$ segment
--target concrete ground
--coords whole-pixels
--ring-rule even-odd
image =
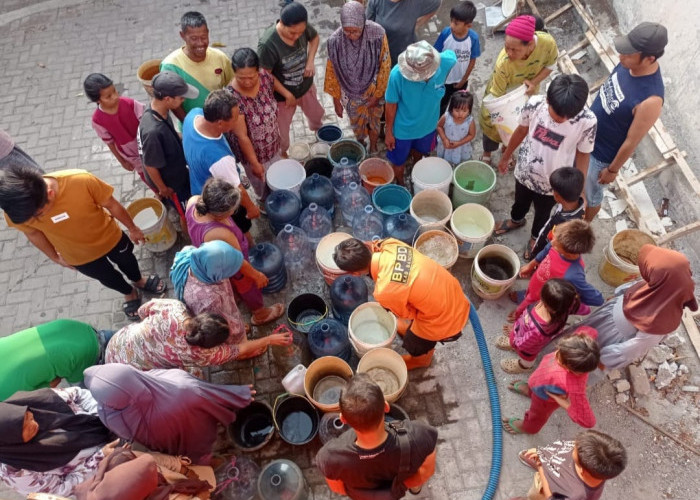
[[[199,0],[155,1],[117,0],[53,0],[41,2],[2,2],[0,20],[5,35],[0,43],[2,128],[47,169],[86,168],[114,186],[117,198],[126,204],[147,194],[135,175],[123,171],[89,126],[93,107],[82,94],[82,80],[88,73],[98,71],[108,74],[124,94],[146,102],[146,94],[136,78],[136,68],[145,60],[163,56],[180,45],[177,24],[184,10],[200,9],[208,19],[212,42],[222,42],[226,54],[241,46],[255,47],[260,31],[275,20],[279,8],[277,0]],[[399,402],[412,417],[437,426],[440,438],[436,475],[417,498],[466,500],[482,498],[491,462],[491,420],[485,381],[475,341],[469,326],[460,342],[439,347],[432,367],[411,373],[408,390]],[[59,317],[86,321],[99,328],[118,328],[125,324],[120,297],[72,271],[54,265],[27,242],[23,235],[0,225],[0,285],[0,336]],[[700,459],[627,412],[615,402],[615,388],[605,380],[591,390],[590,398],[601,430],[615,436],[627,446],[630,464],[624,474],[608,484],[603,498],[652,498],[695,499],[700,488]],[[563,412],[557,412],[540,434],[533,436],[504,436],[503,466],[496,498],[501,500],[526,493],[532,473],[517,461],[517,450],[573,436],[580,430]],[[527,401],[505,390],[510,378],[496,366],[503,355],[491,346],[512,306],[507,299],[483,303],[471,290],[469,272],[471,261],[460,260],[453,270],[478,311],[488,339],[504,416],[520,415],[527,407]],[[271,403],[282,390],[280,379],[284,375],[271,352],[258,360],[232,363],[213,372],[212,380],[219,383],[254,383],[261,397]],[[261,465],[276,457],[290,458],[300,465],[316,499],[332,498],[313,462],[319,440],[302,447],[291,447],[278,437],[252,457]],[[635,404],[649,407],[649,419],[668,430],[698,429],[697,402],[681,398],[672,404],[655,391],[645,400],[639,398]],[[483,52],[469,85],[479,100],[502,42],[502,35],[490,36],[480,9],[475,28],[482,35]],[[339,0],[306,0],[312,20],[324,40],[338,25]],[[612,289],[601,282],[596,271],[604,247],[615,230],[613,219],[594,223],[598,239],[594,252],[586,257],[591,282],[608,295]],[[314,291],[328,297],[327,289],[313,268],[269,300],[289,300],[301,291]],[[497,219],[507,216],[514,186],[511,175],[500,177],[489,206]],[[138,255],[143,271],[167,275],[175,249],[157,256],[141,248]],[[580,27],[568,13],[550,28],[564,49]],[[431,42],[449,22],[449,9],[456,1],[445,0],[438,16],[420,34]],[[493,240],[522,252],[528,233],[523,230]],[[314,142],[299,114],[293,126],[294,140]],[[697,386],[698,361],[691,349],[685,359]],[[258,240],[272,237],[263,219],[254,226]],[[321,88],[325,51],[323,45],[317,60],[317,85]],[[323,96],[328,122],[337,122],[330,98]],[[21,497],[0,488],[0,497],[10,500]],[[254,328],[253,335],[264,335],[270,330]],[[697,435],[686,439],[697,448]],[[557,2],[540,2],[555,10]],[[604,23],[612,20],[605,10]],[[222,452],[230,447],[222,440]]]

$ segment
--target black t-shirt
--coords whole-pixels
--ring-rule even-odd
[[[166,121],[157,113],[152,112],[149,106],[142,116],[138,130],[137,139],[140,156],[144,165],[158,169],[165,185],[180,193],[183,189],[189,190],[189,174],[181,140],[175,131],[170,116]]]
[[[337,438],[330,441],[323,446],[316,456],[317,466],[325,477],[332,480],[341,480],[346,487],[362,489],[390,489],[394,477],[398,474],[401,453],[398,437],[392,429],[388,429],[388,439],[377,448],[369,450],[359,448],[355,443],[357,437],[355,431],[350,429]],[[404,421],[411,445],[410,475],[415,474],[428,456],[434,451],[437,441],[437,430],[429,425],[419,422]]]

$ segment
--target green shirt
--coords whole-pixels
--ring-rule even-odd
[[[18,391],[29,391],[49,386],[51,381],[58,377],[67,379],[71,384],[83,381],[83,370],[97,362],[100,350],[95,330],[89,325],[78,321],[62,319],[49,322],[21,331],[0,339],[0,401],[4,401]]]

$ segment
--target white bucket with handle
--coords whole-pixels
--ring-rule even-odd
[[[500,97],[495,97],[490,94],[484,97],[483,104],[489,113],[491,118],[491,122],[496,128],[503,144],[507,145],[513,132],[517,128],[521,111],[524,106],[530,97],[526,94],[527,87],[523,84]]]

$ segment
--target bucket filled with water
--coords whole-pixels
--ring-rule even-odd
[[[384,397],[387,402],[392,403],[399,399],[402,395],[406,388],[408,380],[408,371],[405,363],[402,357],[396,352],[387,348],[378,348],[372,350],[362,357],[357,368],[357,372],[367,374],[382,390]]]
[[[447,194],[441,191],[434,189],[426,189],[414,195],[410,207],[410,214],[423,226],[433,226],[437,228],[447,225],[452,214],[452,204]]]
[[[447,195],[449,194],[449,189],[452,178],[452,167],[448,161],[438,157],[427,157],[420,160],[413,166],[412,173],[413,192],[415,196],[420,192],[427,189],[434,189],[442,192]]]
[[[235,447],[243,451],[255,451],[260,449],[268,443],[272,437],[275,429],[272,408],[265,401],[253,401],[246,407],[237,411],[236,415],[236,419],[228,428],[229,436]]]
[[[494,218],[490,211],[482,205],[469,203],[458,207],[452,215],[450,222],[450,226],[454,234],[458,241],[460,258],[474,258],[478,252],[492,235],[495,224]]]
[[[604,251],[604,255],[599,264],[599,274],[602,280],[609,285],[616,287],[624,283],[635,279],[639,277],[640,273],[638,265],[638,258],[641,247],[646,244],[657,245],[654,239],[651,235],[635,229],[627,229],[615,234]]]
[[[152,79],[160,72],[161,59],[152,59],[144,62],[137,68],[137,77],[140,82],[149,96],[153,97]]]
[[[511,249],[503,245],[493,244],[484,247],[478,252],[472,266],[471,275],[472,287],[477,294],[484,299],[494,300],[503,296],[516,280],[520,269],[520,260],[516,253]]]
[[[365,354],[373,349],[383,347],[390,347],[396,335],[397,323],[396,317],[377,302],[366,302],[356,308],[350,316],[348,327],[348,334],[353,348],[359,357],[363,357]]]
[[[320,410],[324,412],[339,411],[339,401],[341,392],[353,375],[353,372],[348,363],[337,357],[333,356],[326,356],[317,359],[308,366],[304,381],[304,387],[307,398]]]
[[[411,199],[412,199],[410,192],[404,187],[393,184],[388,184],[377,187],[372,193],[372,202],[375,208],[384,216],[389,216],[395,214],[407,212],[410,208]]]
[[[364,146],[357,141],[350,139],[341,139],[330,146],[328,154],[328,158],[335,167],[343,165],[350,165],[359,166],[364,159],[366,154]]]
[[[167,251],[174,245],[177,239],[177,233],[173,223],[167,218],[167,211],[163,203],[154,198],[143,198],[134,201],[128,205],[126,209],[136,225],[143,232],[146,242],[145,247],[150,251],[156,253]]]
[[[435,261],[443,267],[449,270],[456,262],[459,255],[459,250],[456,238],[451,234],[443,230],[431,229],[422,233],[415,240],[413,247],[424,255]]]
[[[286,442],[293,445],[302,445],[311,441],[316,435],[318,431],[319,421],[319,416],[315,408],[305,397],[288,394],[281,394],[275,401],[273,412],[274,425],[282,439]]]
[[[316,137],[319,142],[327,144],[332,144],[342,139],[343,135],[342,129],[336,125],[331,124],[327,124],[322,126],[316,133]]]
[[[467,203],[475,203],[484,205],[488,202],[495,187],[497,178],[496,173],[489,165],[483,162],[472,160],[460,164],[455,168],[453,176],[453,189],[452,200],[454,208]]]
[[[379,158],[369,158],[360,163],[359,171],[363,185],[367,190],[370,195],[375,188],[381,185],[390,184],[394,179],[394,174],[392,166],[387,162]]]

